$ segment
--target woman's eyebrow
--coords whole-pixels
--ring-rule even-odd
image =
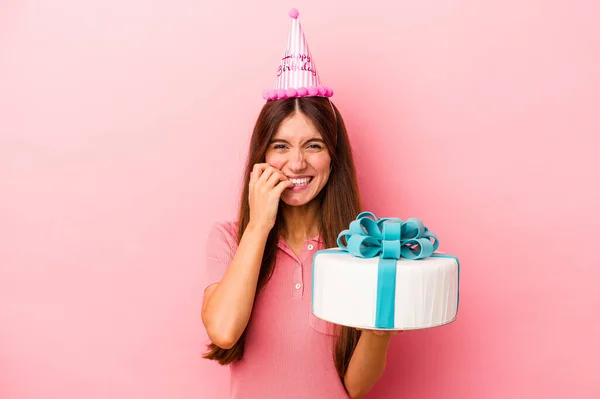
[[[312,138],[305,140],[303,144],[305,144],[312,141],[317,141],[323,143],[324,143],[324,140],[318,137],[314,137]],[[275,138],[270,141],[270,143],[279,142],[281,142],[287,144],[291,144],[287,140],[279,138]]]

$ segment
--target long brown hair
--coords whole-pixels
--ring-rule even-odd
[[[299,111],[310,119],[322,137],[331,157],[331,172],[328,181],[315,201],[320,201],[320,233],[326,248],[337,247],[337,234],[346,228],[360,211],[361,205],[351,147],[343,119],[337,108],[326,97],[303,97],[269,101],[263,106],[253,130],[244,177],[244,183],[240,202],[238,224],[238,242],[241,237],[249,221],[250,209],[248,200],[250,175],[254,164],[265,162],[265,155],[269,144],[282,121]],[[339,326],[338,336],[334,346],[333,357],[337,371],[342,381],[361,333],[353,328]],[[266,243],[257,285],[257,292],[263,288],[271,276],[274,270],[278,238],[282,229],[282,218],[279,212],[274,228],[270,232]],[[211,343],[204,357],[217,361],[223,365],[241,359],[244,349],[245,331],[231,349],[223,349]]]

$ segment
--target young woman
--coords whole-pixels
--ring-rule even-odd
[[[360,397],[370,391],[384,371],[391,334],[332,325],[311,314],[311,270],[314,253],[319,249],[335,247],[337,236],[361,211],[352,152],[342,116],[327,97],[309,96],[267,101],[258,118],[251,140],[237,222],[216,223],[209,235],[207,268],[210,280],[204,294],[202,319],[211,342],[206,358],[231,366],[231,398],[250,399],[300,398],[329,399]]]

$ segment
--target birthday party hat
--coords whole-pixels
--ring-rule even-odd
[[[263,98],[267,100],[273,100],[294,97],[302,97],[313,96],[330,97],[334,94],[332,89],[321,84],[314,60],[310,52],[305,36],[298,18],[299,13],[296,9],[292,9],[289,13],[291,19],[286,46],[277,71],[277,75],[274,89],[268,89],[263,91]]]

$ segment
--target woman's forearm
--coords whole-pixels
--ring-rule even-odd
[[[350,361],[344,380],[345,387],[352,398],[358,398],[367,394],[382,376],[385,369],[388,349],[390,344],[391,334],[387,333],[380,335],[375,332],[365,330],[363,331]]]
[[[258,278],[269,230],[262,228],[255,228],[249,225],[243,234],[236,252],[221,281],[206,289],[205,297],[202,312],[202,317],[209,339],[218,346],[227,349],[235,344],[247,326],[253,307],[256,291]]]

